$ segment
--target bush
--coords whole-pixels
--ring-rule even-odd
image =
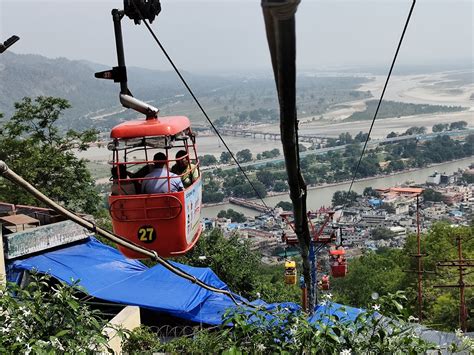
[[[163,345],[157,340],[153,345],[147,345],[155,351],[178,353],[226,353],[230,354],[247,353],[257,354],[276,353],[347,354],[355,353],[388,354],[411,354],[422,353],[437,347],[420,339],[415,332],[412,324],[407,321],[404,308],[401,303],[405,298],[402,292],[381,298],[368,306],[368,310],[362,312],[353,320],[349,320],[347,311],[342,307],[337,314],[332,314],[328,311],[322,313],[318,320],[312,323],[307,320],[307,314],[282,308],[278,308],[270,312],[263,309],[233,309],[224,314],[222,327],[218,331],[206,330],[196,332],[192,338],[188,337],[176,338]],[[137,333],[132,333],[129,338],[137,344]],[[324,307],[328,301],[320,305]]]
[[[15,284],[9,284],[5,287],[0,287],[0,353],[4,354],[23,353],[31,353],[52,354],[66,352],[71,353],[92,354],[101,349],[105,349],[108,339],[102,332],[105,322],[99,318],[98,313],[89,309],[85,304],[81,303],[75,295],[79,290],[76,285],[72,287],[61,283],[53,284],[52,279],[48,276],[33,275],[32,280],[24,290]]]

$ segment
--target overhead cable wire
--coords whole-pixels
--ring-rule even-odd
[[[417,0],[413,0],[409,13],[398,44],[394,57],[392,61],[390,69],[383,88],[371,125],[358,162],[352,178],[348,192],[348,194],[351,190],[357,174],[370,137],[376,118],[384,96],[393,69],[400,49],[408,26],[416,1]]]
[[[157,37],[147,20],[143,20],[148,30],[161,50],[190,94],[209,123],[218,137],[225,147],[230,154],[232,158],[249,183],[259,199],[260,199],[265,207],[269,210],[272,210],[266,203],[263,198],[254,185],[248,176],[245,171],[236,158],[221,135],[217,128],[209,117],[207,113],[204,109],[194,93],[176,66],[168,53],[162,44]],[[136,11],[139,11],[138,7]]]

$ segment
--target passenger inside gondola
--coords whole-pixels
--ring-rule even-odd
[[[163,193],[176,192],[184,190],[183,184],[179,176],[169,171],[167,165],[167,158],[165,154],[161,152],[159,152],[154,155],[154,169],[148,174],[144,178],[142,184],[142,193],[148,194]]]
[[[193,184],[199,177],[199,173],[196,165],[191,163],[188,155],[185,150],[179,150],[176,154],[176,162],[171,169],[171,172],[181,177],[184,188],[186,188]]]
[[[137,193],[136,187],[133,181],[128,180],[128,174],[126,166],[122,164],[111,167],[111,172],[113,183],[111,189],[111,195],[133,195]]]

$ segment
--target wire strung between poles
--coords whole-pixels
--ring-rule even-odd
[[[390,69],[383,88],[371,125],[365,142],[359,159],[349,187],[348,192],[352,191],[351,190],[357,174],[370,137],[376,118],[384,96],[387,86],[399,52],[405,34],[413,11],[416,1],[417,0],[413,0],[406,22],[394,56]]]
[[[164,47],[159,40],[153,30],[149,24],[146,19],[143,20],[148,30],[177,74],[184,85],[207,120],[215,132],[222,143],[230,154],[232,158],[249,183],[259,199],[260,199],[265,207],[270,211],[272,210],[266,203],[238,161],[234,155],[221,135],[217,128],[213,123],[188,84],[176,66]],[[140,9],[136,8],[139,13],[140,13]],[[139,15],[143,18],[143,16]]]

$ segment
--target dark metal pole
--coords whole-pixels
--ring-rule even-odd
[[[129,92],[127,85],[127,79],[125,61],[124,49],[123,44],[123,40],[121,24],[121,20],[124,16],[124,12],[117,9],[113,9],[112,14],[114,25],[115,38],[117,55],[118,65],[119,69],[123,75],[120,81],[121,89],[120,94],[128,94]]]
[[[291,200],[293,205],[295,230],[301,251],[304,278],[307,289],[309,312],[313,312],[315,307],[314,294],[309,253],[311,239],[309,231],[306,204],[307,188],[300,170],[299,160],[298,139],[297,131],[298,125],[296,107],[296,47],[295,24],[295,14],[300,0],[262,0],[262,5],[267,37],[278,95],[280,110],[280,132],[288,179]]]

